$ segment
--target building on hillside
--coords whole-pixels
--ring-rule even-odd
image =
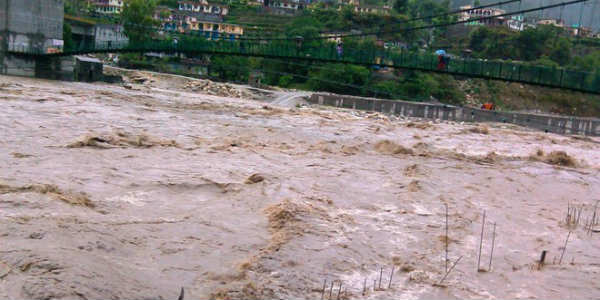
[[[349,5],[358,6],[360,5],[360,1],[358,0],[338,0],[338,4],[343,5]]]
[[[244,29],[242,26],[234,24],[224,23],[221,15],[199,13],[183,10],[173,10],[168,14],[157,12],[154,17],[160,21],[162,30],[165,32],[171,32],[188,33],[192,35],[202,36],[208,39],[228,39],[232,40],[241,36],[244,34]]]
[[[181,11],[189,11],[199,13],[220,15],[223,16],[227,15],[229,11],[229,7],[225,5],[215,4],[211,4],[206,0],[189,0],[187,1],[178,1],[178,9]]]
[[[551,25],[557,27],[564,28],[565,26],[564,21],[559,19],[543,19],[538,21],[537,20],[537,25]]]
[[[360,5],[354,6],[354,10],[356,13],[365,14],[389,15],[391,12],[391,8],[387,6],[368,5],[366,4],[358,4]]]
[[[593,32],[591,28],[577,25],[577,24],[572,25],[572,26],[567,28],[568,33],[573,36],[584,37],[593,37]]]
[[[387,15],[391,14],[391,7],[386,5],[381,6],[377,5],[373,5],[362,3],[358,0],[339,0],[338,3],[338,10],[342,10],[343,6],[352,6],[354,12],[361,14],[370,14]]]
[[[503,16],[495,17],[506,13],[506,11],[501,9],[493,8],[487,8],[475,9],[470,5],[460,7],[461,10],[466,10],[459,16],[459,21],[464,21],[473,20],[473,21],[465,23],[465,25],[470,26],[476,26],[480,25],[489,26],[498,26],[505,25],[506,21]],[[486,18],[478,21],[481,18]]]
[[[307,3],[305,0],[263,0],[263,6],[267,12],[276,14],[285,15],[294,15],[301,11],[306,7]]]
[[[511,30],[516,31],[523,31],[525,28],[525,24],[524,20],[523,15],[514,15],[516,16],[511,16],[506,22],[507,27]]]
[[[102,47],[102,46],[111,47],[117,45],[127,44],[129,40],[127,36],[125,35],[123,26],[118,24],[96,24],[94,27],[94,31],[95,45]]]
[[[124,0],[91,0],[90,4],[94,6],[95,8],[95,12],[103,14],[120,14],[123,8],[124,4]]]
[[[327,38],[326,40],[329,42],[336,43],[341,43],[342,41],[342,37],[341,39],[340,35],[346,34],[342,32],[329,32],[327,33],[322,33],[321,32],[320,37]]]

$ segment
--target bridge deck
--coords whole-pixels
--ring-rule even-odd
[[[438,59],[436,55],[394,50],[373,49],[367,50],[346,49],[340,54],[332,43],[311,47],[304,46],[300,47],[294,42],[273,41],[275,42],[206,41],[189,43],[153,40],[148,42],[138,43],[123,43],[109,42],[79,49],[73,49],[58,53],[44,53],[24,47],[9,49],[9,53],[28,56],[41,57],[63,56],[93,53],[144,52],[156,52],[202,54],[221,54],[302,60],[318,62],[342,63],[399,68],[464,76],[469,77],[509,81],[579,91],[596,94],[600,93],[600,71],[592,73],[568,70],[563,68],[554,68],[502,61],[455,58],[450,60],[448,64],[441,68],[438,64]]]

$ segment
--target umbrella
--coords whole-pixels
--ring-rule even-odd
[[[446,51],[444,50],[440,50],[442,49],[435,51],[435,54],[438,55],[446,55]]]

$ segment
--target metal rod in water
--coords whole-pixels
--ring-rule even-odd
[[[440,281],[438,284],[441,284],[446,278],[449,274],[454,268],[458,262],[462,259],[463,256],[462,256],[457,259],[457,260],[451,267],[448,271]]]
[[[334,281],[332,281],[331,284],[329,294],[329,299],[331,299],[333,287]]]
[[[482,227],[480,239],[480,243],[478,259],[477,269],[478,273],[480,269],[480,264],[482,248],[482,243],[484,231],[485,221],[486,213],[484,209],[483,214]]]
[[[392,288],[391,287],[393,277],[394,271],[394,266],[392,266],[392,270],[391,270],[389,283],[388,285],[388,289]]]
[[[538,269],[541,269],[544,265],[547,252],[547,250],[543,250],[541,254],[540,260],[539,262]]]
[[[448,238],[449,240],[448,231],[448,206],[449,205],[445,204],[445,213],[446,211],[445,218],[445,272],[449,271],[448,270]]]
[[[566,239],[564,247],[559,260],[559,265],[561,264],[564,254],[566,250],[566,248],[571,232],[570,230]]]
[[[493,255],[495,243],[495,238],[496,224],[494,221],[493,228],[493,236],[491,249],[490,258],[489,264],[488,271],[491,271]]]

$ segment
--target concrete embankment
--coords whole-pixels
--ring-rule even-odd
[[[504,112],[484,110],[467,107],[462,107],[440,104],[433,104],[359,97],[320,93],[316,93],[309,99],[309,103],[339,107],[374,111],[412,117],[471,122],[497,122],[510,123],[554,133],[600,136],[600,119],[594,118],[583,118],[532,114],[513,112]]]

